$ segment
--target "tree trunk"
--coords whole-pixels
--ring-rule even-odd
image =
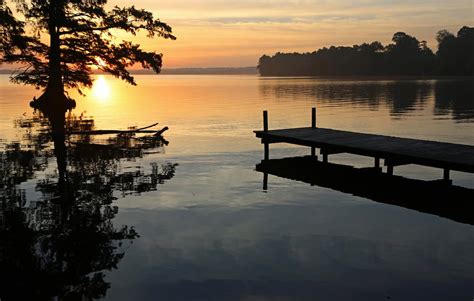
[[[49,111],[53,110],[56,111],[65,111],[67,98],[64,91],[64,85],[62,79],[61,64],[60,43],[60,39],[54,24],[50,26],[50,49],[48,57],[49,59],[49,76],[48,83],[43,95],[40,97],[45,107]]]
[[[50,28],[50,41],[49,64],[49,80],[45,91],[52,93],[52,96],[60,96],[64,95],[64,87],[62,79],[60,49],[60,39],[55,27]]]
[[[52,111],[63,112],[68,108],[67,104],[69,100],[65,94],[61,68],[61,49],[60,36],[58,30],[58,21],[61,19],[62,11],[59,1],[52,1],[49,8],[48,25],[48,29],[50,37],[50,44],[48,57],[49,61],[49,66],[48,75],[49,77],[47,86],[44,93],[31,105],[45,111]]]

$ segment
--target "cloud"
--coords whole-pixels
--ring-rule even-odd
[[[374,15],[329,15],[315,15],[311,16],[289,17],[225,17],[217,18],[197,19],[191,21],[195,24],[196,21],[201,21],[202,23],[215,24],[250,24],[269,23],[273,24],[278,23],[286,24],[291,23],[305,23],[309,24],[318,22],[329,21],[339,21],[362,20],[371,20],[377,17]]]
[[[184,1],[168,0],[112,0],[108,4],[122,6],[131,5],[153,11],[155,15],[172,26],[178,41],[150,41],[140,37],[139,41],[149,49],[155,49],[163,52],[167,61],[177,65],[184,66],[179,62],[204,62],[191,64],[195,66],[222,65],[252,65],[265,53],[271,54],[279,51],[312,51],[320,47],[334,45],[350,45],[377,40],[388,44],[394,32],[403,31],[415,36],[420,40],[427,40],[432,48],[436,48],[435,35],[438,30],[445,29],[455,32],[463,25],[473,26],[473,8],[471,0],[343,0],[188,0]]]

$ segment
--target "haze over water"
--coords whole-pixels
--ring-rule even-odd
[[[406,80],[374,80],[295,78],[266,78],[254,76],[137,76],[138,87],[132,87],[108,76],[98,75],[93,88],[83,97],[73,94],[79,104],[72,114],[93,117],[97,129],[124,129],[128,126],[145,126],[156,122],[171,128],[164,136],[171,143],[160,153],[151,153],[130,161],[122,160],[120,168],[149,168],[152,162],[178,164],[174,176],[154,191],[129,194],[113,202],[120,208],[113,224],[134,226],[140,237],[124,247],[124,256],[117,269],[107,272],[106,280],[111,286],[105,297],[109,300],[384,300],[388,297],[394,300],[470,300],[474,295],[474,227],[437,216],[373,201],[321,187],[270,176],[268,192],[262,190],[262,174],[253,170],[263,157],[262,146],[252,131],[262,129],[262,110],[269,110],[270,129],[309,126],[312,107],[318,107],[317,124],[322,127],[474,145],[474,95],[472,79]],[[33,115],[28,103],[39,91],[10,84],[7,76],[0,75],[0,151],[8,142],[17,141],[26,147],[23,134],[15,125],[15,121]],[[441,170],[409,165],[395,168],[395,174],[428,180],[441,178]],[[271,158],[307,155],[310,149],[285,145],[271,145]],[[330,156],[330,161],[371,167],[372,159],[342,154]],[[474,188],[474,175],[452,172],[453,184]],[[31,202],[36,198],[37,176],[21,184]]]

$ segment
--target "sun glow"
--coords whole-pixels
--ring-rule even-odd
[[[111,90],[109,82],[107,80],[104,75],[98,75],[94,82],[92,89],[92,95],[97,99],[103,101],[110,100],[111,96]]]

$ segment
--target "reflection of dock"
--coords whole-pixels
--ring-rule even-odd
[[[387,173],[392,175],[394,166],[410,164],[415,164],[444,169],[444,180],[449,181],[449,170],[454,170],[474,173],[474,146],[439,142],[404,138],[386,136],[320,128],[316,127],[316,108],[312,109],[312,127],[274,130],[268,130],[268,116],[265,110],[264,115],[264,131],[255,131],[257,137],[261,139],[265,147],[265,160],[269,160],[269,144],[276,143],[287,143],[311,147],[311,155],[316,158],[315,149],[320,147],[323,158],[323,162],[327,162],[329,154],[348,153],[375,158],[375,167],[380,168],[380,159],[384,159],[384,163],[387,167]]]
[[[312,156],[292,158],[265,160],[256,166],[257,171],[264,173],[264,189],[267,189],[268,174],[316,185],[359,196],[383,203],[396,205],[411,209],[444,217],[455,221],[474,225],[474,190],[438,181],[425,181],[405,178],[398,176],[388,175],[375,168],[356,168],[349,166],[322,162],[317,160]]]

